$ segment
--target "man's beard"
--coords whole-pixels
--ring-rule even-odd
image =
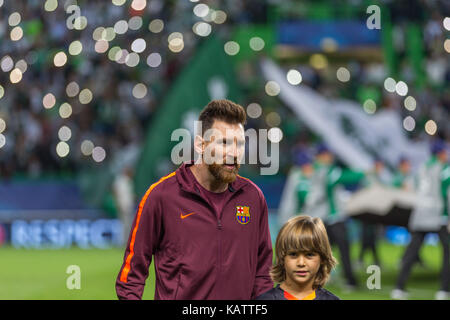
[[[208,169],[209,171],[214,177],[217,180],[224,183],[231,183],[235,181],[240,167],[240,164],[236,161],[232,164],[234,164],[234,168],[233,169],[229,169],[224,165],[226,164],[218,164],[214,163],[210,165],[208,165]]]

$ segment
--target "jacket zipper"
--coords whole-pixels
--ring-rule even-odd
[[[221,269],[222,259],[221,254],[222,256],[221,249],[221,239],[222,227],[221,220],[219,217],[217,226],[218,232],[218,259],[217,278],[218,283],[221,276]]]

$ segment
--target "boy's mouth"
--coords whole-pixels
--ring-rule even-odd
[[[303,271],[304,270],[300,271],[295,271],[295,274],[299,276],[306,276],[308,273],[308,271]]]

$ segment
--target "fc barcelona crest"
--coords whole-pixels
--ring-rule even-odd
[[[241,224],[246,224],[248,223],[250,219],[250,215],[249,208],[248,206],[236,206],[236,217],[237,221]]]

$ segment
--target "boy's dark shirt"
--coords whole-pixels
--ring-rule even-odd
[[[277,286],[264,293],[256,298],[256,300],[290,300],[285,297],[285,292],[282,288],[281,290],[279,283]],[[340,300],[339,298],[327,290],[323,288],[319,288],[315,290],[315,298],[311,300]]]

